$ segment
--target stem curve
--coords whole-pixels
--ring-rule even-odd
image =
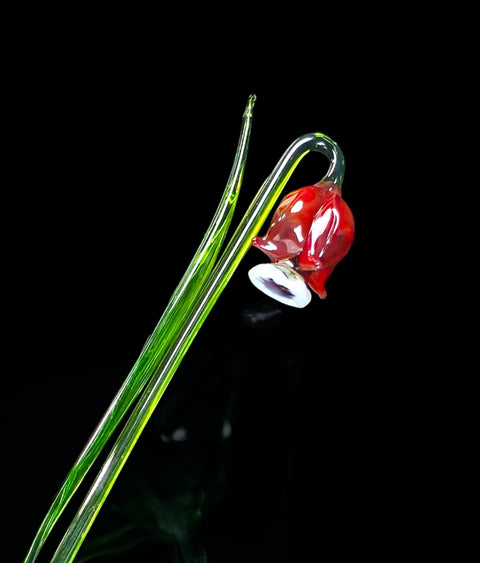
[[[71,563],[74,559],[108,495],[148,421],[192,342],[250,245],[251,238],[258,232],[295,168],[305,155],[312,151],[322,153],[332,162],[323,180],[333,180],[340,183],[343,179],[344,164],[343,155],[337,145],[328,137],[320,133],[310,133],[299,138],[290,145],[256,195],[216,265],[194,300],[189,306],[181,320],[174,340],[163,357],[139,399],[124,427],[117,439],[78,511],[53,556],[52,563]]]

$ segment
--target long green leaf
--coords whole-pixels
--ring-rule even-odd
[[[190,264],[171,297],[163,314],[157,325],[145,344],[137,360],[107,410],[78,457],[57,494],[32,543],[24,563],[34,563],[50,532],[107,442],[150,378],[156,371],[160,362],[176,337],[171,325],[176,325],[187,313],[192,297],[204,283],[214,264],[223,243],[233,215],[244,174],[252,123],[253,109],[256,97],[250,95],[243,115],[240,135],[231,172],[216,212]]]

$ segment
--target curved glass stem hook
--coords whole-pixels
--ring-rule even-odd
[[[302,158],[311,151],[320,152],[328,157],[332,163],[323,180],[334,180],[341,183],[344,172],[344,161],[342,153],[336,143],[323,134],[311,133],[298,138],[286,151],[255,197],[221,257],[204,285],[202,290],[185,315],[175,342],[161,362],[139,400],[90,489],[85,499],[62,540],[53,558],[51,563],[65,563],[73,561],[75,556],[119,474],[190,345],[223,290],[250,246],[251,240],[263,223],[292,173]]]
[[[290,145],[258,192],[212,271],[211,263],[205,276],[184,278],[185,288],[181,291],[182,299],[176,300],[171,308],[166,308],[173,316],[162,332],[156,332],[146,344],[147,350],[168,334],[168,339],[161,348],[161,353],[155,355],[155,360],[150,365],[150,376],[141,382],[146,384],[122,430],[102,466],[79,509],[59,545],[52,559],[52,563],[68,563],[73,561],[116,480],[152,414],[193,340],[251,244],[252,237],[258,232],[286,183],[302,158],[310,152],[320,152],[330,160],[330,166],[323,180],[342,185],[344,170],[343,154],[334,141],[319,132],[301,136]],[[35,560],[35,556],[26,559],[29,563]],[[137,394],[142,390],[136,387]]]

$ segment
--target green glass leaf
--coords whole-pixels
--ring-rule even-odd
[[[212,220],[193,258],[171,297],[161,318],[145,344],[137,360],[107,410],[78,457],[56,496],[36,535],[24,563],[31,563],[36,559],[50,532],[107,442],[122,420],[149,379],[154,374],[159,362],[171,345],[175,338],[175,327],[181,318],[185,315],[194,294],[205,281],[212,268],[226,236],[234,212],[243,178],[247,155],[252,123],[253,110],[256,98],[253,94],[248,100],[243,116],[240,135],[232,168],[220,202]]]

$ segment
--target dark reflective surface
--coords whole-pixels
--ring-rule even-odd
[[[297,557],[323,557],[357,561],[362,550],[370,551],[371,486],[378,454],[372,450],[371,421],[372,398],[368,398],[371,376],[360,382],[358,373],[344,357],[348,334],[340,338],[343,322],[330,302],[320,302],[302,311],[265,300],[248,284],[247,263],[227,290],[196,339],[135,448],[79,553],[79,561],[203,561],[295,561]],[[29,497],[36,510],[29,513],[23,541],[27,541],[61,479],[87,435],[85,427],[92,428],[116,388],[117,374],[112,371],[28,385],[26,405],[13,420],[24,427],[15,431],[29,451],[22,450],[16,461],[17,475],[29,480]],[[37,441],[45,435],[44,449]],[[54,546],[46,544],[45,557]]]

